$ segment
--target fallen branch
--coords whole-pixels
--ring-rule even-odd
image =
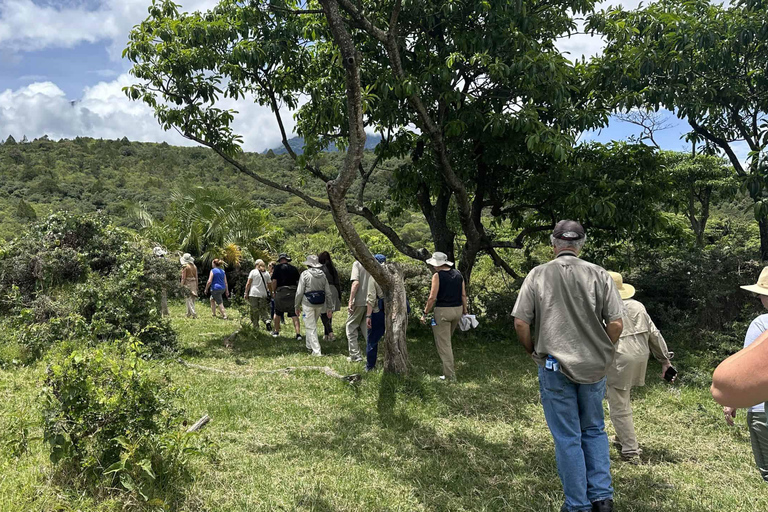
[[[178,357],[177,361],[184,366],[195,369],[225,374],[233,376],[242,377],[257,374],[286,374],[298,371],[319,371],[330,377],[345,381],[345,382],[354,383],[361,380],[361,375],[357,374],[343,375],[328,366],[310,366],[288,367],[271,370],[256,370],[248,372],[236,371],[227,370],[190,363]]]
[[[196,432],[203,428],[210,420],[210,416],[206,414],[201,418],[193,425],[189,428],[188,428],[186,432],[189,433]]]

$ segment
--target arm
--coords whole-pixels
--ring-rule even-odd
[[[653,355],[662,364],[661,377],[663,379],[666,372],[672,365],[670,361],[670,354],[666,342],[658,329],[648,316],[649,328],[649,347]]]
[[[301,308],[305,290],[305,280],[303,274],[299,280],[295,297],[295,310],[297,314],[300,313]]]
[[[181,283],[179,283],[183,286],[185,282],[186,274],[186,266],[182,268],[181,273]]]
[[[244,298],[247,298],[249,294],[252,283],[252,279],[248,278],[247,282],[245,287]]]
[[[534,350],[532,339],[531,332],[530,324],[516,317],[514,323],[515,328],[518,338],[519,342],[522,344],[528,355],[532,355]]]
[[[463,315],[467,315],[468,313],[468,299],[466,291],[466,287],[465,282],[462,282],[462,299],[463,311]]]
[[[212,283],[213,277],[213,273],[212,270],[209,274],[209,276],[205,289],[204,294],[207,294]]]
[[[333,298],[331,290],[330,285],[327,279],[325,281],[325,304],[327,311],[326,313],[328,318],[331,319],[333,315]]]
[[[360,284],[358,280],[356,280],[352,283],[348,305],[348,312],[351,314],[354,310],[354,300]]]
[[[228,298],[230,296],[230,292],[226,276],[226,273],[224,277],[225,290],[225,294]]]
[[[426,320],[426,315],[430,313],[433,308],[435,304],[439,289],[439,277],[437,273],[434,273],[432,277],[430,293],[421,319]]]
[[[605,329],[612,343],[615,345],[618,341],[623,330],[623,320],[621,318],[607,323]]]
[[[768,332],[766,332],[753,343],[746,348],[729,357],[718,366],[714,372],[711,392],[715,400],[722,405],[727,405],[734,408],[749,407],[768,400],[768,372],[764,371],[768,363]]]

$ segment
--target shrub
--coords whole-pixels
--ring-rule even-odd
[[[90,349],[61,350],[55,353],[49,362],[41,395],[44,439],[50,450],[50,457],[60,475],[76,486],[82,485],[91,489],[119,489],[145,501],[164,502],[163,497],[174,491],[176,483],[189,477],[187,470],[188,456],[197,451],[189,435],[174,430],[181,414],[173,405],[174,389],[165,377],[152,370],[140,356],[140,343],[133,339],[120,345],[106,344]]]

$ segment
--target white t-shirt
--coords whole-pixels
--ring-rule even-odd
[[[744,348],[748,347],[751,344],[765,332],[768,328],[768,314],[763,314],[752,321],[745,337]],[[749,408],[749,411],[754,412],[764,412],[764,403],[759,404]]]
[[[271,279],[270,274],[266,272],[261,272],[261,277],[258,269],[253,269],[250,273],[248,277],[251,283],[249,294],[250,297],[254,297],[267,298],[267,291],[265,288],[265,284],[269,286]]]

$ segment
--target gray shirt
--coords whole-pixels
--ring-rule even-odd
[[[359,286],[355,295],[353,303],[355,307],[365,307],[366,303],[370,274],[365,269],[359,261],[355,261],[352,268],[350,280],[354,283],[355,281],[359,281]]]
[[[324,272],[319,268],[309,268],[300,275],[298,286],[295,297],[295,308],[298,310],[301,306],[314,307],[320,307],[324,311],[333,308],[333,298],[331,294],[330,286]],[[315,305],[310,303],[304,295],[308,291],[325,291],[325,305],[321,304]]]
[[[552,355],[560,364],[560,371],[571,380],[577,383],[588,384],[598,382],[605,376],[614,356],[614,346],[605,330],[605,324],[622,318],[624,309],[619,293],[611,277],[603,268],[580,259],[570,252],[561,252],[559,257],[550,262],[534,268],[527,276],[522,286],[512,313],[514,317],[534,326],[535,337],[533,359],[543,367],[548,355]]]

